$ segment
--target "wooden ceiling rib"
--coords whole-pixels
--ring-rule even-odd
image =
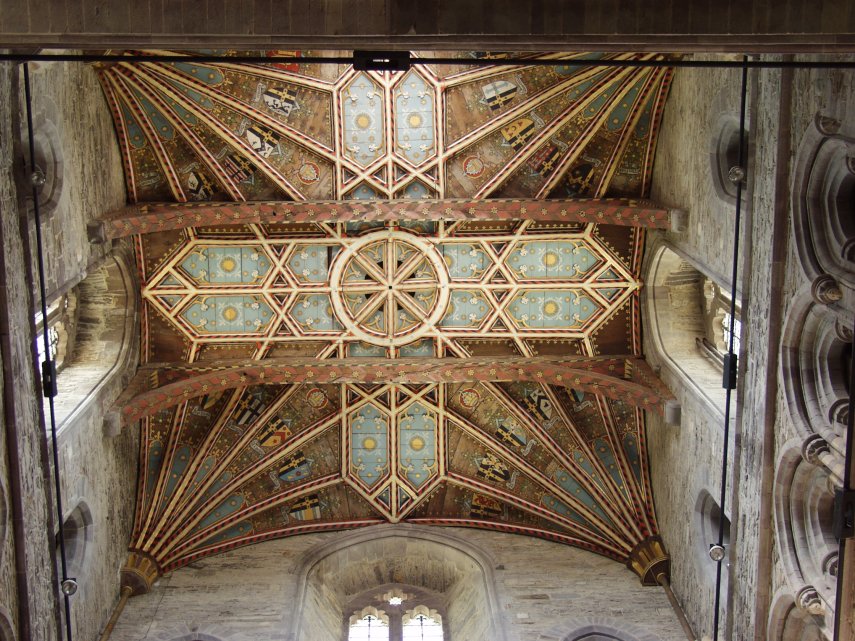
[[[645,445],[644,410],[658,411],[671,397],[641,357],[639,316],[640,266],[645,227],[668,228],[669,213],[645,200],[661,110],[672,75],[668,68],[602,68],[590,63],[601,57],[660,60],[657,54],[548,54],[563,61],[558,67],[472,68],[465,52],[454,67],[419,66],[405,73],[358,72],[347,66],[305,64],[295,57],[266,65],[133,62],[99,67],[123,152],[131,207],[108,216],[91,230],[99,239],[133,238],[142,282],[142,369],[120,404],[124,422],[141,421],[143,435],[136,521],[124,582],[144,592],[157,575],[236,546],[294,534],[402,521],[486,528],[522,533],[581,547],[639,567],[659,549]]]

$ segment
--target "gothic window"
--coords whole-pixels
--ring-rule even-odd
[[[725,311],[722,319],[723,339],[725,349],[730,345],[731,335],[731,321],[732,317],[729,311]],[[732,338],[733,342],[733,349],[734,353],[738,354],[740,349],[741,323],[740,319],[737,317],[732,319],[733,327],[733,334]]]
[[[446,637],[443,624],[443,616],[436,608],[442,609],[442,598],[430,591],[407,585],[386,585],[387,591],[381,594],[379,588],[367,591],[351,602],[348,611],[354,611],[347,622],[347,641],[444,641]],[[367,603],[364,608],[353,610]]]
[[[402,641],[443,641],[443,629],[441,617],[435,610],[430,610],[424,606],[418,606],[412,610],[407,611],[402,620]]]
[[[50,356],[54,361],[58,373],[66,365],[73,348],[73,339],[75,334],[77,299],[76,292],[70,292],[56,300],[48,307],[46,324],[41,313],[37,313],[35,318],[36,330],[36,346],[39,364],[46,359],[44,337],[47,333]]]
[[[368,606],[361,611],[353,614],[350,619],[348,637],[348,641],[389,641],[389,617],[381,610]]]
[[[729,289],[720,285],[698,269],[689,259],[666,246],[661,246],[653,250],[649,266],[647,300],[650,349],[651,362],[668,367],[663,379],[670,385],[676,385],[704,403],[723,419],[725,396],[722,384],[724,357],[729,347],[731,299]],[[741,334],[740,309],[737,303],[733,329],[734,353],[739,351]]]
[[[731,331],[731,301],[730,294],[708,278],[704,278],[702,282],[703,299],[704,329],[702,336],[697,337],[696,344],[703,355],[714,362],[717,366],[721,365],[730,345]],[[740,349],[741,329],[740,310],[737,305],[736,314],[733,318],[733,353],[738,354]]]

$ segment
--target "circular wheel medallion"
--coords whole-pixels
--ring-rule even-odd
[[[432,329],[443,316],[449,300],[448,277],[442,258],[432,245],[409,233],[392,230],[385,230],[367,235],[340,253],[336,258],[331,270],[332,302],[335,311],[343,325],[359,339],[368,343],[386,346],[400,346],[419,339]]]

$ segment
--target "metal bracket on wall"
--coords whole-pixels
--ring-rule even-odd
[[[855,490],[851,489],[840,489],[835,492],[833,511],[833,521],[832,530],[834,537],[839,540],[855,538]]]
[[[410,54],[408,51],[354,51],[353,56],[353,66],[355,70],[362,71],[408,71],[411,65]]]
[[[738,358],[736,354],[728,353],[723,355],[723,380],[722,384],[724,389],[728,390],[732,390],[736,389],[737,367]]]

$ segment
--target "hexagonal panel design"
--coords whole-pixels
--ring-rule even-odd
[[[436,154],[436,134],[434,118],[434,90],[416,71],[410,71],[394,90],[395,110],[395,152],[417,166]]]
[[[482,293],[476,290],[453,290],[451,294],[446,312],[440,324],[442,328],[457,329],[475,329],[479,327],[493,308]]]
[[[436,413],[428,410],[423,404],[417,402],[410,405],[398,415],[398,477],[406,480],[417,492],[437,473],[437,429],[438,425]]]
[[[345,155],[360,165],[366,166],[386,154],[385,129],[383,107],[383,90],[366,74],[360,73],[344,89],[342,98],[344,149]]]
[[[520,329],[545,330],[581,330],[603,310],[601,306],[580,290],[545,290],[528,289],[519,291],[507,307],[508,314]]]
[[[181,271],[196,284],[201,286],[212,285],[231,285],[238,284],[247,286],[260,285],[271,269],[272,261],[260,246],[251,245],[237,246],[205,245],[194,245],[180,264]]]
[[[368,404],[353,412],[348,418],[348,422],[350,445],[350,474],[358,479],[369,490],[373,488],[390,473],[389,436],[389,417],[378,408],[373,405]]]
[[[340,247],[329,245],[307,244],[300,244],[295,247],[287,261],[287,267],[298,283],[317,284],[327,282],[329,273],[329,265]]]
[[[334,315],[329,295],[325,293],[318,293],[314,294],[302,294],[298,295],[288,313],[295,322],[305,332],[322,332],[339,331],[342,327]]]
[[[519,280],[543,280],[584,281],[596,267],[598,269],[605,261],[585,243],[578,240],[537,240],[518,243],[505,260],[505,264]]]
[[[443,243],[438,247],[448,268],[449,276],[453,279],[479,279],[493,262],[479,243]]]
[[[250,334],[256,335],[265,333],[274,316],[274,312],[261,296],[251,295],[199,295],[194,298],[188,306],[178,316],[190,326],[191,331],[200,336],[207,336],[215,334],[235,335]]]

